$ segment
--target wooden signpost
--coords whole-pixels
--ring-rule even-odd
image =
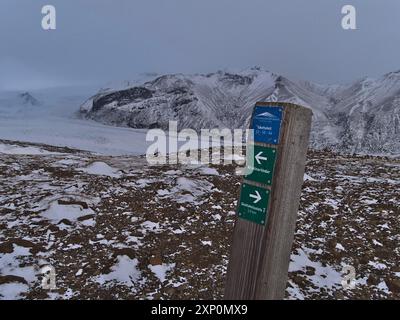
[[[291,249],[294,236],[295,226],[304,174],[307,149],[311,125],[312,111],[304,107],[287,103],[260,102],[255,105],[251,121],[251,127],[254,131],[254,140],[247,148],[254,148],[254,152],[248,152],[248,163],[241,189],[237,212],[238,216],[234,231],[225,289],[225,299],[237,300],[254,299],[283,299],[287,280]]]

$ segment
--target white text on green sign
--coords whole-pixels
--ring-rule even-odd
[[[271,186],[275,164],[276,156],[276,149],[272,148],[255,145],[248,145],[249,151],[251,151],[250,148],[253,148],[253,152],[252,152],[248,152],[246,172],[245,179],[250,180]]]
[[[270,190],[248,184],[243,182],[242,186],[239,205],[238,212],[239,217],[262,225],[266,224],[268,204],[269,202]]]

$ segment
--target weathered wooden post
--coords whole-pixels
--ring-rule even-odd
[[[234,231],[225,289],[225,299],[239,300],[250,299],[283,299],[287,280],[291,249],[293,241],[297,214],[304,174],[307,149],[311,125],[312,111],[299,105],[284,103],[259,102],[255,106],[251,121],[251,129],[254,129],[254,141],[248,147],[254,147],[254,152],[248,152],[248,157],[253,156],[253,159],[247,158],[247,172],[243,181],[237,210],[238,216]]]

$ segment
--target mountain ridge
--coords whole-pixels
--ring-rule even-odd
[[[400,154],[400,72],[390,72],[375,80],[367,77],[346,85],[324,85],[304,80],[292,80],[288,78],[260,68],[251,68],[238,72],[222,71],[206,74],[167,74],[131,87],[104,92],[100,92],[87,100],[80,108],[80,114],[85,118],[95,120],[106,124],[136,128],[158,128],[167,129],[169,120],[178,121],[178,129],[191,128],[197,130],[204,128],[244,128],[248,126],[254,104],[259,101],[276,101],[300,104],[313,110],[313,124],[310,144],[312,148],[319,149],[327,148],[347,153]]]

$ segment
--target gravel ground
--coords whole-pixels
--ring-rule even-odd
[[[222,299],[224,283],[241,177],[234,175],[235,166],[231,165],[210,167],[201,165],[149,166],[143,157],[108,157],[62,148],[0,141],[6,153],[0,153],[0,299]],[[286,297],[290,299],[400,299],[400,161],[386,158],[354,156],[342,156],[326,151],[309,151],[308,160],[291,260]],[[41,287],[41,268],[47,265],[55,267],[57,289],[46,290]],[[346,277],[346,265],[354,268],[354,280],[351,287],[343,287],[342,282]]]

